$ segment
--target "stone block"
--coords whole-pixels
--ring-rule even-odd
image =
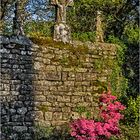
[[[67,120],[68,121],[69,120],[71,116],[70,117],[70,113],[63,113],[62,118],[63,120]]]
[[[17,113],[23,115],[27,112],[27,108],[23,107],[22,108],[18,108],[17,111]]]
[[[21,132],[26,131],[28,130],[26,126],[14,126],[13,129],[14,130],[17,132]]]
[[[45,112],[45,120],[48,121],[48,120],[52,120],[53,114],[52,112]]]
[[[62,112],[62,108],[58,106],[54,107],[48,107],[48,111],[51,112]]]
[[[87,69],[85,68],[76,68],[75,71],[78,72],[82,73],[87,72]]]
[[[77,119],[81,116],[76,112],[71,112],[70,118],[71,117],[73,119]]]
[[[93,88],[94,87],[91,86],[87,87],[87,92],[93,92]]]
[[[68,122],[66,121],[52,121],[52,126],[60,126]]]
[[[76,81],[82,81],[83,79],[83,74],[81,73],[76,73]]]
[[[47,97],[47,101],[51,103],[55,102],[56,100],[56,96],[54,95],[48,95]]]
[[[74,86],[74,83],[76,82],[72,81],[65,81],[64,84],[66,86]]]
[[[15,96],[19,95],[19,92],[17,91],[10,91],[11,95]]]
[[[41,105],[46,106],[52,106],[52,103],[45,101],[47,102],[42,102]],[[40,103],[40,102],[39,101],[39,103]]]
[[[46,75],[45,79],[47,80],[54,81],[60,81],[61,79],[61,72],[47,71],[48,72],[44,75]]]
[[[10,92],[8,91],[1,91],[0,94],[1,96],[5,96],[10,94]]]
[[[92,96],[86,96],[84,97],[83,97],[85,102],[92,102],[93,100],[92,101]]]
[[[42,62],[46,65],[50,65],[51,62],[50,59],[42,59]]]
[[[48,59],[51,59],[55,57],[55,55],[50,53],[46,54],[43,56]]]
[[[79,86],[75,86],[74,92],[82,92],[83,90],[82,91],[82,86],[81,85]]]
[[[9,116],[5,115],[3,116],[1,116],[1,124],[7,124],[9,121]]]
[[[17,108],[25,106],[23,105],[25,104],[21,101],[14,101],[10,103],[10,107],[13,108]]]
[[[69,107],[63,107],[62,110],[62,112],[69,113],[67,112],[71,112],[71,108]]]
[[[74,68],[63,68],[63,71],[66,72],[74,72],[75,71]]]
[[[38,101],[42,102],[46,101],[46,97],[43,95],[38,95],[34,97],[34,101]]]
[[[52,91],[57,91],[57,86],[50,86],[49,90]]]
[[[53,113],[53,120],[62,120],[62,113],[60,112],[57,112]]]
[[[35,121],[39,121],[44,120],[43,112],[41,111],[31,111],[26,114],[26,119],[25,117],[26,121],[30,121],[28,122],[32,121],[30,122]]]
[[[61,86],[63,83],[64,82],[56,81],[51,81],[51,85],[56,86]]]
[[[46,72],[49,71],[56,71],[56,66],[52,65],[47,65],[45,68]]]
[[[39,62],[34,62],[34,69],[37,70],[42,70],[43,66],[43,64]]]
[[[0,38],[0,45],[1,43],[4,44],[9,44],[10,43],[10,39],[8,37],[4,36],[0,36],[1,40]]]
[[[83,102],[83,101],[82,97],[78,96],[72,96],[71,98],[71,102],[74,103],[76,103]]]
[[[88,81],[92,80],[91,75],[91,73],[83,73],[83,79],[84,81]]]
[[[62,81],[66,81],[68,77],[68,72],[62,72]]]
[[[57,66],[56,68],[58,72],[61,72],[62,70],[62,66]]]
[[[16,109],[9,109],[10,115],[16,115]]]
[[[58,91],[64,92],[68,91],[68,87],[66,86],[59,86],[58,89]]]
[[[70,102],[70,96],[58,96],[57,99],[58,102]]]
[[[14,122],[24,122],[24,120],[25,116],[23,115],[14,115],[11,117],[11,121]]]
[[[82,86],[82,82],[75,82],[75,86]]]
[[[68,76],[68,80],[71,81],[75,80],[76,76],[74,72],[69,72]]]

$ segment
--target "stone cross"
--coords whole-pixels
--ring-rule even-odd
[[[102,25],[102,19],[101,15],[102,17],[101,11],[97,11],[96,24],[96,37],[95,41],[98,42],[104,42],[103,37],[104,35]]]
[[[54,27],[54,40],[57,41],[61,41],[65,43],[70,43],[71,39],[70,31],[70,27],[66,24],[66,13],[67,7],[72,6],[73,6],[74,3],[73,0],[51,0],[51,4],[55,6],[56,10],[56,25]]]

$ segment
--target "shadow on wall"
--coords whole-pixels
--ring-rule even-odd
[[[32,82],[33,80],[33,75],[34,71],[32,61],[32,45],[28,45],[27,41],[29,41],[24,37],[17,38],[16,36],[12,36],[14,37],[2,37],[1,48],[0,47],[1,57],[1,84],[0,88],[1,94],[1,140],[26,140],[26,139],[30,140],[34,139],[33,124],[34,126],[34,116],[35,116],[33,112],[34,110],[34,94],[33,90],[34,90]]]
[[[30,42],[26,37],[6,36],[2,36],[1,43],[0,51],[1,55],[0,54],[1,60],[1,80],[0,85],[1,97],[0,95],[1,103],[1,129],[0,136],[1,140],[66,140],[71,140],[69,133],[66,133],[69,131],[66,131],[62,132],[55,129],[48,135],[46,133],[47,130],[47,133],[49,128],[45,127],[45,131],[42,132],[42,127],[41,130],[40,128],[38,133],[37,134],[36,125],[35,102],[35,89],[34,84],[36,71],[34,70],[33,61],[33,55],[34,51],[33,47]]]

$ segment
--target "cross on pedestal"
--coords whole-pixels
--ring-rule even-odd
[[[54,27],[54,40],[57,41],[61,41],[65,43],[70,43],[71,39],[71,33],[70,28],[66,23],[66,13],[67,7],[72,6],[73,6],[74,3],[73,0],[51,0],[51,4],[55,6],[56,10],[56,25]]]

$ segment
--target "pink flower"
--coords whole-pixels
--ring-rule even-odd
[[[71,136],[76,136],[76,132],[72,131],[74,132],[71,132]]]
[[[100,111],[100,118],[102,118],[102,122],[96,122],[93,120],[89,120],[84,118],[78,119],[73,121],[70,126],[71,128],[71,136],[75,137],[76,139],[77,140],[103,140],[103,136],[105,138],[109,138],[113,135],[118,135],[119,133],[119,122],[123,117],[123,115],[121,115],[120,111],[125,109],[125,107],[119,102],[114,100],[118,99],[116,97],[116,96],[111,95],[111,92],[105,93],[104,91],[99,100],[101,102],[99,107]]]

